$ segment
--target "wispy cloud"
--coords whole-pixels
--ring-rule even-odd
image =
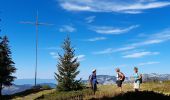
[[[96,38],[91,38],[84,41],[87,41],[92,42],[105,40],[108,38],[105,37],[94,37]]]
[[[98,33],[103,34],[111,34],[116,35],[125,33],[132,30],[133,29],[137,28],[138,27],[140,26],[138,25],[134,25],[130,26],[126,28],[110,27],[106,26],[96,26],[91,28],[91,30],[92,30]]]
[[[140,58],[145,56],[154,55],[158,55],[160,53],[158,52],[153,52],[146,51],[142,52],[138,52],[130,54],[123,56],[123,58]]]
[[[86,18],[85,19],[87,23],[91,23],[95,20],[96,16],[90,16]]]
[[[146,38],[138,42],[133,43],[129,44],[127,44],[127,45],[120,48],[109,48],[99,51],[94,52],[93,54],[107,54],[117,52],[122,52],[130,50],[134,50],[138,48],[140,48],[147,45],[159,44],[165,42],[170,41],[170,29],[165,29],[161,31],[160,32],[149,35],[144,36],[146,37]],[[142,50],[141,52],[143,52]]]
[[[57,59],[59,57],[57,53],[55,52],[50,52],[50,54],[52,57],[53,58]]]
[[[64,2],[66,3],[61,3],[61,6],[65,9],[71,11],[90,11],[92,9],[88,6],[83,6],[75,4],[68,2]]]
[[[160,8],[165,7],[170,5],[170,2],[166,1],[150,0],[59,0],[59,2],[62,8],[69,11],[80,11],[97,12],[112,12],[123,13],[134,14],[138,14],[144,12],[145,10],[152,9]]]
[[[76,30],[77,29],[72,26],[68,25],[63,25],[60,29],[59,27],[59,31],[62,32],[75,32]]]
[[[118,52],[122,51],[131,50],[135,48],[134,46],[126,46],[124,47],[115,49],[114,52]]]
[[[155,64],[159,64],[161,62],[150,61],[149,62],[139,63],[138,66],[150,65]]]
[[[85,55],[77,55],[79,56],[74,57],[78,59],[78,61],[84,61],[85,59]]]
[[[128,46],[124,47],[115,49],[113,48],[108,48],[104,50],[100,51],[93,52],[93,54],[110,54],[111,53],[124,51],[134,49],[136,47],[131,46]]]
[[[164,30],[159,32],[151,35],[146,38],[148,39],[143,40],[143,41],[131,44],[133,46],[137,46],[135,47],[147,45],[156,44],[162,43],[170,40],[170,29],[166,29]]]
[[[93,54],[108,54],[113,53],[113,49],[111,48],[107,48],[107,49],[100,51],[93,52]]]

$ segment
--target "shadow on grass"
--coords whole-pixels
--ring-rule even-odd
[[[1,97],[0,96],[0,100],[10,100],[16,97],[22,97],[26,96],[30,94],[39,92],[43,90],[49,90],[47,89],[41,89],[31,88],[33,89],[24,90],[26,91],[21,92],[11,95],[5,95]]]
[[[160,93],[156,93],[151,91],[142,91],[140,92],[129,92],[122,94],[116,95],[118,96],[110,97],[105,97],[98,99],[93,98],[89,100],[170,100],[170,96],[166,96],[166,95]]]

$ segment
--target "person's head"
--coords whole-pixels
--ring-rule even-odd
[[[93,68],[92,73],[96,73],[96,69],[94,69]]]
[[[121,71],[119,70],[121,69],[117,68],[115,70],[117,73]]]
[[[134,72],[137,73],[138,72],[138,68],[136,67],[134,67]]]

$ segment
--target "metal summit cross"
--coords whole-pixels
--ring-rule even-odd
[[[38,47],[38,26],[41,25],[46,25],[47,26],[52,25],[54,24],[43,23],[38,21],[38,12],[37,10],[36,21],[34,22],[26,21],[22,21],[19,23],[24,24],[31,24],[36,26],[36,54],[35,58],[36,56],[35,60],[36,64],[35,65],[35,87],[37,84],[37,72],[38,62],[37,64],[38,60],[38,49],[37,51]]]

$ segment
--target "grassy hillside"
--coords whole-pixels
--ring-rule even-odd
[[[123,91],[125,92],[121,93],[120,94],[119,89],[117,89],[116,85],[100,85],[98,86],[98,90],[96,94],[97,95],[92,95],[92,91],[88,89],[84,89],[83,91],[79,91],[65,92],[55,92],[50,94],[44,95],[43,95],[36,100],[78,100],[87,99],[96,100],[94,99],[106,100],[106,98],[109,99],[122,100],[126,100],[127,98],[131,98],[127,100],[133,100],[136,98],[133,99],[131,97],[135,97],[135,96],[139,97],[141,96],[143,97],[136,99],[138,100],[142,98],[143,100],[149,98],[157,98],[154,100],[160,100],[160,98],[162,98],[161,100],[170,100],[170,81],[165,81],[167,82],[157,82],[143,83],[141,87],[141,92],[137,93],[134,93],[133,90],[133,84],[124,84],[123,87]]]
[[[121,93],[120,94],[119,89],[117,89],[116,85],[99,85],[98,88],[96,95],[93,95],[93,92],[90,90],[92,89],[86,89],[79,91],[61,92],[59,92],[54,89],[51,90],[35,91],[31,93],[28,91],[14,95],[9,99],[18,100],[83,100],[81,99],[88,100],[110,100],[146,100],[150,100],[150,98],[154,99],[155,100],[170,100],[170,81],[165,81],[167,82],[155,82],[143,83],[141,87],[141,92],[135,93],[133,91],[133,84],[127,83],[129,84],[123,84],[123,91],[125,92]],[[136,99],[137,98],[139,99]]]
[[[15,100],[34,100],[39,97],[45,94],[47,94],[55,92],[55,89],[51,89],[46,87],[44,87],[40,89],[32,88],[21,92],[11,95],[5,95],[1,97],[0,96],[0,100],[12,100],[10,99]]]

